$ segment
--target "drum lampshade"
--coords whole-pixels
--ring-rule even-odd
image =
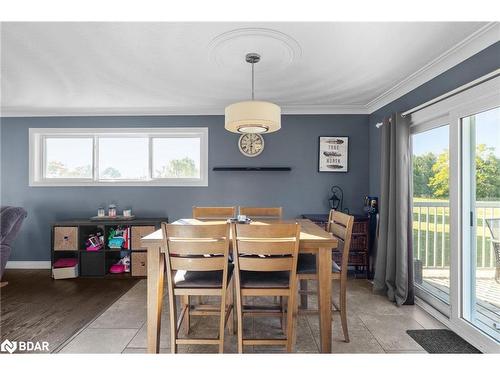
[[[230,105],[225,108],[225,129],[231,132],[238,133],[269,133],[277,131],[281,128],[281,108],[277,105],[273,103],[264,101],[248,101],[238,102]]]

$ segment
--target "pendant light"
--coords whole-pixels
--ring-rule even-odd
[[[254,64],[260,61],[260,55],[256,53],[248,53],[245,58],[246,62],[251,64],[252,68],[252,100],[233,103],[225,108],[225,129],[231,132],[238,133],[269,133],[277,131],[281,128],[281,108],[277,105],[273,103],[264,101],[258,101],[254,100]]]

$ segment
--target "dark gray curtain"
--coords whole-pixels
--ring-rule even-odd
[[[380,293],[385,293],[391,301],[395,302],[399,305],[414,303],[413,277],[412,222],[411,209],[412,192],[411,173],[411,150],[409,124],[409,120],[398,114],[394,114],[389,118],[384,119],[381,129],[381,184],[379,206],[380,212],[379,235],[377,243],[377,253],[375,262],[374,291]]]

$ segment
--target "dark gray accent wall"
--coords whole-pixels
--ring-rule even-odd
[[[403,112],[415,107],[493,71],[500,68],[500,41],[489,47],[427,82],[403,96],[374,112],[370,116],[369,120],[370,156],[370,195],[379,196],[380,190],[380,131],[374,126],[385,117],[395,112]]]
[[[50,226],[53,221],[74,218],[83,218],[95,215],[97,207],[104,204],[117,203],[119,208],[130,207],[137,216],[169,216],[171,220],[190,216],[192,205],[263,205],[284,206],[285,217],[295,217],[303,213],[318,213],[327,212],[329,190],[332,185],[340,185],[344,190],[344,206],[355,212],[362,212],[362,199],[368,192],[369,176],[368,161],[369,151],[368,128],[368,115],[295,115],[282,117],[282,129],[276,133],[265,135],[265,150],[258,158],[247,158],[240,154],[237,145],[238,135],[224,131],[224,118],[219,116],[83,117],[35,118],[1,118],[1,204],[26,207],[28,217],[14,246],[11,260],[26,261],[50,260]],[[28,164],[28,128],[39,127],[182,127],[188,126],[209,127],[209,176],[208,187],[29,187]],[[319,135],[349,136],[349,173],[319,173],[317,169],[318,155],[318,139]],[[291,166],[292,172],[215,172],[211,170],[214,166],[225,166],[229,165],[260,166]]]

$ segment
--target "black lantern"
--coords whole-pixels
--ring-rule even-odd
[[[335,210],[338,211],[343,211],[343,190],[338,186],[332,186],[331,191],[332,194],[329,199],[330,207],[330,208]]]

